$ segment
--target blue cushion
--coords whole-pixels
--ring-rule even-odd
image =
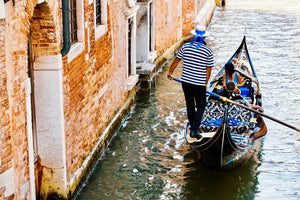
[[[250,97],[250,92],[248,87],[241,87],[239,88],[241,92],[241,96],[246,97]]]
[[[217,100],[210,100],[207,104],[206,108],[205,109],[203,117],[201,122],[200,129],[201,132],[214,132],[220,125],[222,121],[225,109],[224,104],[224,103]],[[235,105],[229,104],[228,113],[228,124],[231,132],[239,134],[241,134],[249,129],[250,118],[251,116],[249,111]]]

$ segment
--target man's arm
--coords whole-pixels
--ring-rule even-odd
[[[227,90],[226,79],[226,75],[227,74],[223,73],[223,77],[222,81],[223,85],[223,88]]]
[[[182,59],[177,58],[176,56],[172,63],[169,69],[168,78],[170,76],[171,77],[172,77],[173,72],[181,60]],[[173,78],[169,78],[171,81],[172,79]]]
[[[211,74],[212,67],[206,67],[207,70],[206,75],[206,88],[207,90],[207,85],[210,78]]]
[[[237,74],[238,81],[239,83],[238,82],[237,87],[241,87],[245,85],[244,84],[246,83],[246,80],[243,80],[243,77],[238,73]]]

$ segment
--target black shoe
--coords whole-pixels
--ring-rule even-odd
[[[197,140],[201,139],[202,137],[198,132],[192,131],[191,130],[190,137],[193,138],[197,138]]]

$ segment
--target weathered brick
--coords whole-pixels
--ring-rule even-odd
[[[94,12],[94,4],[84,0],[84,47],[82,52],[69,63],[67,55],[63,59],[63,90],[64,125],[66,144],[66,158],[68,181],[72,178],[73,174],[80,168],[84,160],[110,121],[119,110],[128,97],[127,85],[126,47],[127,21],[124,17],[124,11],[129,10],[125,1],[114,1],[108,0],[107,14],[107,32],[95,41]],[[27,115],[24,83],[28,76],[28,34],[31,29],[32,35],[33,53],[37,56],[47,56],[60,54],[62,37],[61,29],[62,25],[61,1],[49,0],[44,3],[37,4],[38,0],[16,0],[16,4],[12,7],[12,1],[8,1],[6,8],[7,17],[0,21],[0,104],[1,160],[0,173],[12,167],[12,159],[14,163],[14,173],[19,175],[13,180],[19,189],[29,178],[27,131],[26,114]],[[154,18],[160,20],[155,20],[155,49],[158,55],[162,54],[182,37],[188,35],[193,26],[195,5],[195,0],[155,0]],[[17,190],[10,198],[18,199],[21,191]],[[24,190],[26,198],[30,197],[30,190]],[[5,188],[0,188],[0,199],[2,198]],[[90,51],[88,51],[88,40],[90,44]]]

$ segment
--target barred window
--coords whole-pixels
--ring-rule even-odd
[[[130,76],[132,72],[131,70],[132,60],[132,42],[133,26],[133,18],[129,18],[128,21],[128,76]]]
[[[77,15],[76,4],[76,0],[70,0],[70,26],[71,42],[72,44],[78,42],[77,27]]]
[[[95,0],[94,7],[94,14],[95,32],[95,38],[96,40],[100,38],[102,36],[107,32],[107,0]]]
[[[96,0],[96,25],[101,25],[102,24],[101,17],[101,0]]]

